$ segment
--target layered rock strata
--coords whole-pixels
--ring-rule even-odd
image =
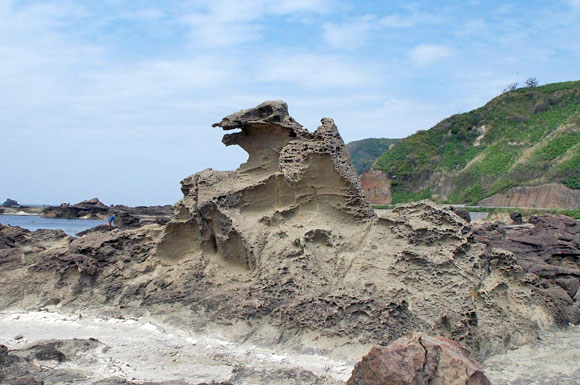
[[[476,204],[479,206],[501,207],[544,208],[561,208],[576,209],[580,208],[580,191],[569,188],[562,184],[556,183],[551,183],[537,186],[522,186],[514,187],[508,190],[483,199]]]

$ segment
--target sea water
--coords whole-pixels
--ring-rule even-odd
[[[58,229],[62,230],[69,235],[74,235],[77,233],[99,225],[106,224],[107,220],[75,219],[44,218],[36,215],[0,215],[0,224],[6,225],[17,226],[33,231],[40,229]]]

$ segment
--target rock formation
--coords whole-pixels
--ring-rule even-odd
[[[412,333],[397,340],[387,347],[373,347],[369,353],[356,365],[351,376],[346,385],[382,385],[386,384],[411,385],[443,384],[448,385],[492,385],[483,373],[481,366],[476,362],[467,356],[456,342],[442,337],[433,337],[420,333]]]
[[[391,182],[385,172],[378,170],[366,170],[361,176],[361,183],[366,199],[370,204],[381,205],[390,205],[392,200],[391,191],[390,192]]]
[[[223,136],[225,145],[240,145],[250,156],[236,171],[223,172],[207,169],[182,180],[183,199],[176,204],[174,218],[166,225],[152,224],[132,229],[94,232],[78,238],[22,234],[8,226],[0,228],[5,249],[0,249],[0,308],[55,306],[62,309],[105,310],[114,314],[147,315],[178,327],[218,332],[229,337],[264,344],[284,344],[300,349],[319,350],[357,359],[373,345],[386,345],[411,331],[421,331],[453,339],[477,360],[537,338],[539,330],[570,322],[580,322],[578,308],[559,285],[557,274],[545,282],[543,265],[535,269],[517,254],[495,245],[495,228],[477,232],[456,214],[426,201],[401,206],[376,216],[367,203],[336,126],[328,117],[314,133],[306,130],[289,116],[285,102],[271,102],[230,115],[216,124],[227,131],[240,130]],[[579,261],[573,254],[551,270],[565,273],[568,280],[578,268]],[[576,231],[572,223],[561,229],[563,239]],[[568,292],[574,290],[573,281],[565,281]],[[29,240],[36,237],[40,239],[32,245]]]
[[[490,250],[503,250],[509,264],[527,274],[535,281],[535,285],[543,288],[542,293],[547,306],[553,307],[552,316],[557,323],[564,327],[570,321],[575,324],[580,323],[580,315],[574,304],[580,298],[577,294],[580,287],[580,223],[572,218],[563,216],[532,216],[529,220],[531,227],[502,228],[499,224],[486,224],[475,230],[475,239],[487,245]]]
[[[98,198],[91,198],[93,199],[86,200],[73,205],[67,203],[63,203],[59,206],[55,207],[50,206],[45,208],[42,213],[42,217],[53,218],[57,218],[72,219],[86,217],[96,218],[100,215],[105,215],[108,211],[108,207],[101,202],[100,202]]]
[[[173,211],[173,206],[168,205],[162,206],[142,206],[132,207],[124,205],[116,205],[108,206],[104,204],[97,198],[93,198],[72,205],[67,203],[63,203],[58,206],[48,206],[42,209],[41,216],[49,218],[62,218],[66,219],[87,218],[99,218],[104,219],[113,214],[117,215],[117,225],[133,227],[141,220],[143,222],[153,222],[166,223],[171,216]]]
[[[350,163],[348,152],[331,118],[323,118],[321,126],[312,133],[303,128],[288,115],[287,105],[282,101],[264,103],[254,109],[244,110],[226,117],[214,125],[229,131],[240,128],[241,132],[226,134],[222,142],[228,146],[237,144],[249,153],[249,159],[235,172],[219,172],[209,169],[182,180],[183,199],[177,203],[175,219],[169,224],[159,248],[160,256],[175,257],[199,250],[214,252],[226,261],[250,270],[256,268],[273,226],[284,224],[291,227],[311,222],[317,218],[334,218],[345,221],[374,218],[374,213],[365,200],[356,172]],[[328,230],[314,229],[313,237],[323,238],[329,235]]]
[[[2,203],[2,207],[18,207],[19,205],[17,201],[9,198],[8,198]]]

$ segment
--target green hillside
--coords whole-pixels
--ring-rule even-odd
[[[371,138],[351,142],[346,145],[351,157],[351,160],[359,175],[372,167],[374,163],[383,153],[389,149],[390,145],[398,141],[399,139]]]
[[[430,199],[441,202],[464,203],[474,204],[483,198],[518,185],[535,185],[552,182],[560,182],[571,188],[580,189],[580,81],[575,81],[514,90],[498,96],[482,107],[467,113],[451,116],[427,131],[421,131],[398,142],[389,150],[383,153],[373,167],[385,171],[392,180],[393,204],[420,199]]]

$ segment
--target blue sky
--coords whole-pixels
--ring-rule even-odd
[[[105,203],[140,205],[173,203],[181,197],[179,180],[202,169],[234,170],[246,157],[242,150],[221,145],[222,131],[210,126],[227,114],[256,105],[265,100],[282,99],[288,102],[291,115],[308,129],[316,129],[322,116],[334,118],[346,142],[369,137],[402,137],[432,126],[449,115],[479,107],[502,91],[507,84],[536,77],[541,84],[580,79],[580,0],[542,1],[452,1],[240,0],[150,1],[0,0],[0,200],[10,197],[22,203],[71,203],[97,196]]]

